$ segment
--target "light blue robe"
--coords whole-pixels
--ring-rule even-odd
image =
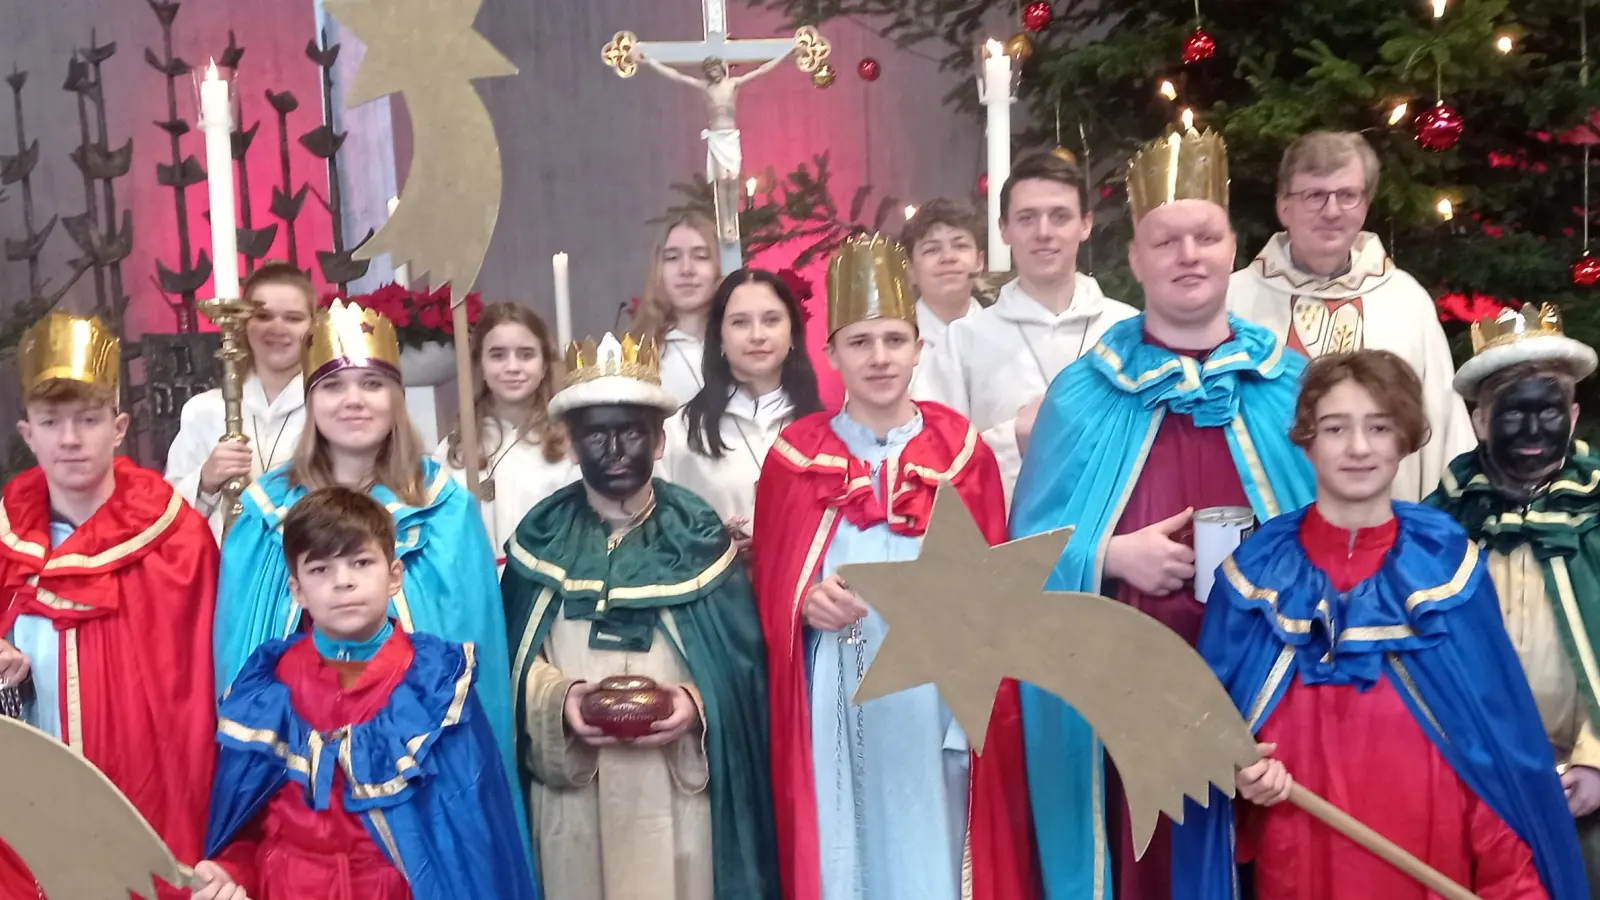
[[[967,809],[967,740],[931,684],[856,706],[848,702],[886,634],[884,619],[871,610],[860,624],[859,643],[850,643],[852,630],[835,633],[807,631],[813,757],[818,804],[822,900],[960,900],[961,871]],[[894,534],[885,522],[863,530],[842,519],[823,561],[823,578],[849,563],[904,561],[917,558],[921,538]],[[922,429],[922,416],[894,431],[882,443],[868,430],[841,411],[830,424],[854,457],[870,463],[875,491],[882,497],[882,465]]]
[[[1202,362],[1144,341],[1144,315],[1115,323],[1090,352],[1066,368],[1051,384],[1038,414],[1013,501],[1010,529],[1014,539],[1070,525],[1076,529],[1046,585],[1046,590],[1100,592],[1105,550],[1166,413],[1189,415],[1197,426],[1223,428],[1242,484],[1259,522],[1304,506],[1315,498],[1314,474],[1303,454],[1288,438],[1306,360],[1282,347],[1272,332],[1229,315],[1233,335]],[[1103,748],[1086,721],[1064,702],[1026,683],[1021,690],[1029,788],[1047,900],[1108,900],[1112,896],[1110,868],[1116,837],[1106,835]]]
[[[52,620],[43,616],[19,615],[7,640],[28,659],[34,692],[24,706],[24,722],[61,740],[59,684],[59,662],[60,636]],[[76,529],[71,523],[51,518],[50,527],[52,549],[60,546]]]
[[[496,573],[495,555],[484,529],[477,501],[431,458],[422,460],[426,506],[408,507],[387,486],[375,486],[369,494],[387,507],[396,520],[396,556],[405,564],[402,590],[391,602],[390,614],[406,631],[427,633],[451,642],[475,644],[480,676],[475,689],[499,743],[520,823],[526,833],[523,794],[516,781],[507,633]],[[288,586],[289,572],[282,545],[282,523],[291,508],[309,492],[302,486],[290,486],[287,465],[260,477],[242,496],[242,511],[223,544],[214,641],[217,690],[223,695],[252,652],[268,641],[290,637],[299,630],[302,609],[292,600]]]

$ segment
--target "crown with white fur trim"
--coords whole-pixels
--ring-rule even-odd
[[[628,333],[619,341],[615,335],[608,333],[597,344],[592,338],[569,344],[567,351],[567,373],[564,386],[549,402],[549,415],[558,416],[579,408],[610,405],[634,405],[658,408],[667,413],[675,412],[679,406],[676,399],[660,386],[659,355],[653,338],[647,336],[641,340]]]
[[[1471,328],[1475,355],[1460,367],[1453,382],[1455,390],[1466,399],[1475,400],[1482,382],[1495,373],[1517,364],[1540,361],[1563,364],[1577,380],[1593,374],[1600,362],[1595,350],[1582,342],[1565,336],[1559,309],[1549,304],[1540,305],[1526,304],[1520,310],[1506,309],[1493,318],[1475,322]]]

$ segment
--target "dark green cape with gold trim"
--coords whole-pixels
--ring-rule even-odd
[[[1600,460],[1585,441],[1575,441],[1566,462],[1549,487],[1525,506],[1512,502],[1495,489],[1484,472],[1477,449],[1456,457],[1442,477],[1440,487],[1424,501],[1447,512],[1487,551],[1507,554],[1527,543],[1542,566],[1545,586],[1565,648],[1593,720],[1600,723],[1600,666],[1596,660],[1595,646],[1600,646],[1600,520]]]
[[[513,684],[522,686],[558,615],[592,621],[590,645],[598,649],[644,651],[656,640],[668,640],[687,667],[703,700],[713,822],[714,896],[719,900],[776,900],[780,894],[770,779],[765,650],[753,593],[743,562],[736,556],[717,513],[694,493],[658,479],[654,483],[656,506],[649,516],[608,552],[608,529],[589,505],[582,481],[561,489],[527,513],[510,542],[502,590],[514,659]],[[516,721],[526,722],[525,691],[517,689]],[[527,747],[519,747],[518,759],[527,761]]]

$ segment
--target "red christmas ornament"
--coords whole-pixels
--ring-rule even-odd
[[[868,57],[859,61],[857,69],[859,77],[864,81],[869,82],[874,82],[880,77],[881,71],[881,65],[876,59]]]
[[[1053,20],[1053,11],[1050,3],[1045,0],[1033,0],[1025,6],[1022,16],[1023,25],[1028,31],[1040,32],[1049,27]]]
[[[1216,51],[1216,41],[1201,28],[1197,28],[1187,39],[1184,44],[1181,57],[1184,64],[1191,64],[1212,58]]]
[[[989,176],[985,173],[979,175],[977,182],[977,192],[981,195],[987,195],[989,188]]]
[[[1571,266],[1571,280],[1576,286],[1591,287],[1600,282],[1600,258],[1596,258],[1586,254]]]
[[[1417,116],[1415,122],[1417,143],[1426,150],[1440,152],[1450,149],[1459,141],[1464,129],[1464,120],[1456,110],[1441,103]]]

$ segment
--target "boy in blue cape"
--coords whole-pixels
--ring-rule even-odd
[[[1252,862],[1257,900],[1427,900],[1434,893],[1284,800],[1298,781],[1485,900],[1589,897],[1574,827],[1531,691],[1501,621],[1499,605],[1478,545],[1444,512],[1390,498],[1399,463],[1428,439],[1421,382],[1409,365],[1388,351],[1369,350],[1321,357],[1307,368],[1291,436],[1306,452],[1318,473],[1315,505],[1268,521],[1225,562],[1210,596],[1198,647],[1256,734],[1264,759],[1239,773],[1237,783],[1246,804],[1234,804],[1214,789],[1208,809],[1189,804],[1183,825],[1174,831],[1174,900],[1230,900],[1238,895],[1235,857]]]
[[[475,647],[397,630],[387,616],[391,596],[400,589],[404,565],[394,557],[394,520],[378,501],[349,488],[331,487],[311,492],[285,517],[283,541],[294,599],[313,622],[312,632],[266,643],[249,657],[220,709],[217,742],[221,745],[207,837],[207,859],[195,868],[207,885],[193,894],[199,900],[360,897],[364,900],[446,900],[463,897],[534,900],[539,896],[493,730],[475,691],[479,674]]]

